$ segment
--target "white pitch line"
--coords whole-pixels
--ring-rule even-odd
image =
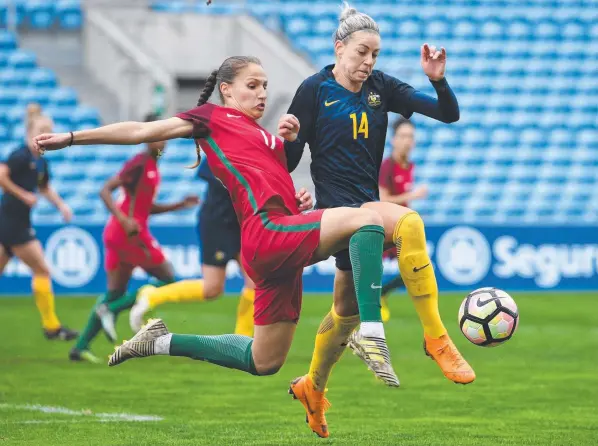
[[[36,419],[30,420],[12,421],[8,423],[15,424],[55,424],[66,423],[70,424],[81,423],[115,423],[122,422],[125,420],[117,419],[91,418],[77,420],[73,419],[61,419],[39,420]]]
[[[79,410],[79,411],[57,406],[45,406],[37,404],[29,404],[19,405],[3,403],[0,403],[0,409],[7,409],[31,411],[44,413],[77,416],[93,417],[103,422],[118,421],[148,422],[157,421],[162,421],[163,417],[151,415],[141,415],[125,413],[94,413],[90,410]]]

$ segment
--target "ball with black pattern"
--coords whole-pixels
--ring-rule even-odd
[[[500,345],[511,339],[518,326],[519,316],[517,305],[511,296],[503,290],[488,287],[478,289],[470,293],[463,301],[459,310],[459,325],[464,336],[475,345],[486,347],[492,347]]]

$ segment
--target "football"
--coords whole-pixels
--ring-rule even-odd
[[[517,305],[511,296],[504,291],[496,288],[480,288],[470,293],[463,301],[459,310],[459,325],[465,337],[475,345],[486,347],[492,347],[500,345],[510,339],[516,331],[519,321],[519,315]]]

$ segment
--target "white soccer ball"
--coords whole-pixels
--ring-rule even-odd
[[[480,288],[470,293],[463,301],[459,310],[459,325],[465,337],[471,342],[478,346],[491,347],[500,345],[510,339],[516,331],[519,320],[519,315],[517,305],[510,295],[504,291],[496,288]]]

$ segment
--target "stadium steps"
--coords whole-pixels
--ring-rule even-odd
[[[40,31],[25,31],[20,34],[20,47],[35,53],[39,65],[49,68],[55,73],[59,80],[60,85],[71,87],[76,90],[81,103],[87,104],[96,108],[99,112],[103,123],[114,122],[118,120],[119,105],[116,96],[93,79],[89,74],[84,63],[82,37],[80,33],[53,31],[44,32]]]

